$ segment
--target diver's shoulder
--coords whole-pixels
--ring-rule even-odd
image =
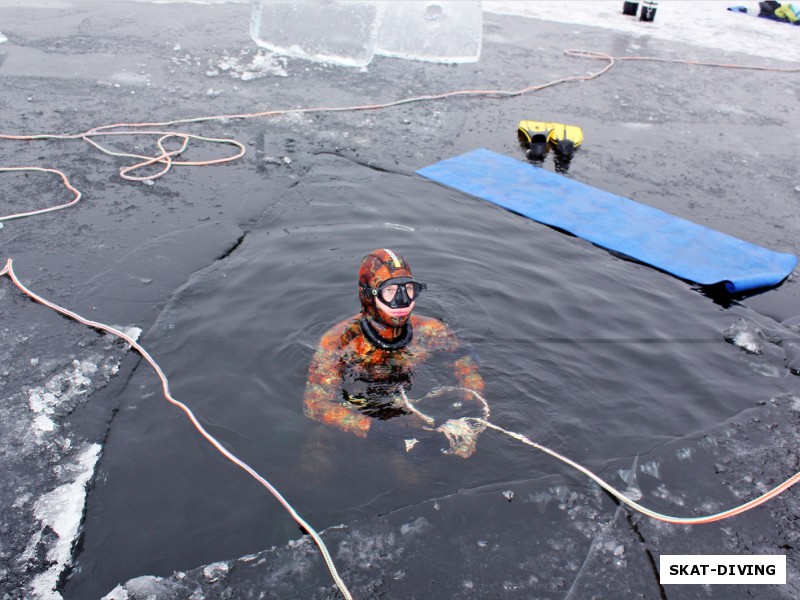
[[[347,338],[351,337],[351,332],[355,330],[361,331],[359,323],[360,315],[355,315],[345,319],[329,328],[323,335],[320,342],[324,345],[334,344],[339,345]]]
[[[411,323],[416,333],[427,333],[433,335],[437,334],[442,335],[450,335],[452,330],[443,322],[435,318],[412,314],[411,319]]]

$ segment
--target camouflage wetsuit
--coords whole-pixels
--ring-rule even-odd
[[[304,400],[304,412],[308,417],[364,438],[377,418],[383,420],[408,414],[408,410],[397,401],[401,390],[409,391],[417,368],[439,353],[453,370],[455,385],[482,393],[484,385],[475,361],[445,324],[435,319],[408,314],[404,317],[394,318],[382,313],[376,306],[378,294],[371,292],[394,282],[411,282],[413,278],[405,260],[389,250],[381,249],[368,254],[362,262],[359,277],[362,312],[336,325],[324,334],[310,364]]]

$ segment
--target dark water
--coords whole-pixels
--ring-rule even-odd
[[[494,422],[562,452],[624,488],[623,477],[636,460],[642,471],[657,474],[660,460],[676,458],[674,440],[705,431],[751,407],[798,389],[779,351],[751,354],[726,340],[724,332],[741,320],[789,338],[794,332],[736,302],[721,305],[686,283],[480,201],[407,174],[372,170],[337,155],[321,155],[303,181],[274,201],[273,209],[230,256],[199,273],[175,295],[143,342],[170,377],[173,394],[191,407],[210,432],[272,482],[315,529],[349,523],[457,492],[564,474],[568,482],[584,482],[581,476],[499,434],[487,431],[479,438],[477,454],[467,460],[441,454],[434,443],[407,453],[382,440],[362,440],[324,427],[302,416],[302,399],[307,367],[319,336],[334,323],[358,311],[356,275],[360,258],[374,247],[390,247],[407,257],[418,279],[429,284],[416,312],[445,320],[478,355]],[[284,544],[300,535],[297,527],[263,488],[218,456],[161,397],[154,375],[144,366],[136,371],[126,393],[128,406],[117,415],[90,499],[83,550],[65,598],[99,597],[119,583],[142,574],[162,575]],[[660,482],[666,491],[685,498],[690,511],[693,488],[701,476],[689,469]],[[564,548],[559,560],[581,563],[584,550]],[[435,383],[437,373],[425,373],[415,390]],[[658,498],[645,496],[643,502],[658,509]]]

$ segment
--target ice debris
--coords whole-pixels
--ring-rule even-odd
[[[794,319],[790,319],[779,325],[773,325],[767,324],[759,326],[744,319],[740,319],[723,331],[725,339],[750,354],[760,356],[760,360],[768,364],[752,363],[753,368],[758,372],[766,376],[779,377],[784,369],[788,369],[793,375],[800,375],[800,342],[794,341],[797,325]]]
[[[400,528],[401,535],[418,534],[424,533],[426,531],[430,528],[430,523],[423,517],[419,517],[412,522],[403,524]]]
[[[727,341],[752,354],[761,354],[762,351],[760,330],[743,319],[739,319],[722,333]]]
[[[268,76],[288,77],[288,72],[286,71],[287,59],[260,49],[255,55],[250,56],[249,52],[243,51],[237,56],[233,57],[225,55],[218,61],[209,65],[206,75],[210,77],[215,77],[225,73],[233,78],[248,81]]]
[[[67,369],[55,375],[42,386],[34,387],[28,390],[28,403],[31,410],[34,414],[33,423],[34,434],[39,438],[44,434],[53,432],[56,428],[53,417],[73,410],[75,405],[86,397],[92,390],[92,377],[101,372],[102,377],[105,381],[118,370],[118,360],[109,360],[100,354],[81,360],[75,359]],[[141,330],[132,329],[130,335],[138,337]]]
[[[73,481],[60,486],[37,500],[34,505],[35,514],[42,524],[42,530],[32,539],[26,552],[34,552],[45,531],[49,528],[57,534],[58,541],[47,549],[47,557],[50,567],[44,572],[37,575],[30,583],[36,597],[45,600],[61,600],[61,596],[55,589],[62,572],[71,560],[72,547],[77,537],[83,513],[87,485],[92,478],[101,448],[99,444],[88,444],[80,454],[75,464],[69,466],[76,471]]]
[[[203,570],[203,575],[208,582],[214,582],[224,578],[230,572],[230,566],[225,562],[217,562],[205,566]]]
[[[154,576],[145,575],[134,578],[123,584],[118,585],[100,600],[135,600],[165,598],[196,598],[195,594],[190,596],[190,590],[179,583],[168,579]]]
[[[643,494],[637,483],[635,471],[635,466],[634,469],[619,469],[618,472],[619,477],[629,486],[624,491],[625,496],[634,501],[642,500]]]
[[[624,545],[616,542],[612,540],[608,540],[604,541],[601,541],[596,544],[595,548],[602,551],[606,551],[616,557],[621,557],[624,553]]]
[[[640,471],[651,476],[655,478],[660,478],[659,467],[659,463],[656,461],[650,461],[639,466]]]

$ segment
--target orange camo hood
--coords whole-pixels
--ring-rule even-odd
[[[379,287],[383,282],[396,277],[413,277],[409,265],[402,256],[388,249],[377,249],[372,251],[362,259],[359,271],[359,282],[373,288]],[[370,317],[377,318],[373,297],[368,291],[359,286],[359,298],[365,314]]]

